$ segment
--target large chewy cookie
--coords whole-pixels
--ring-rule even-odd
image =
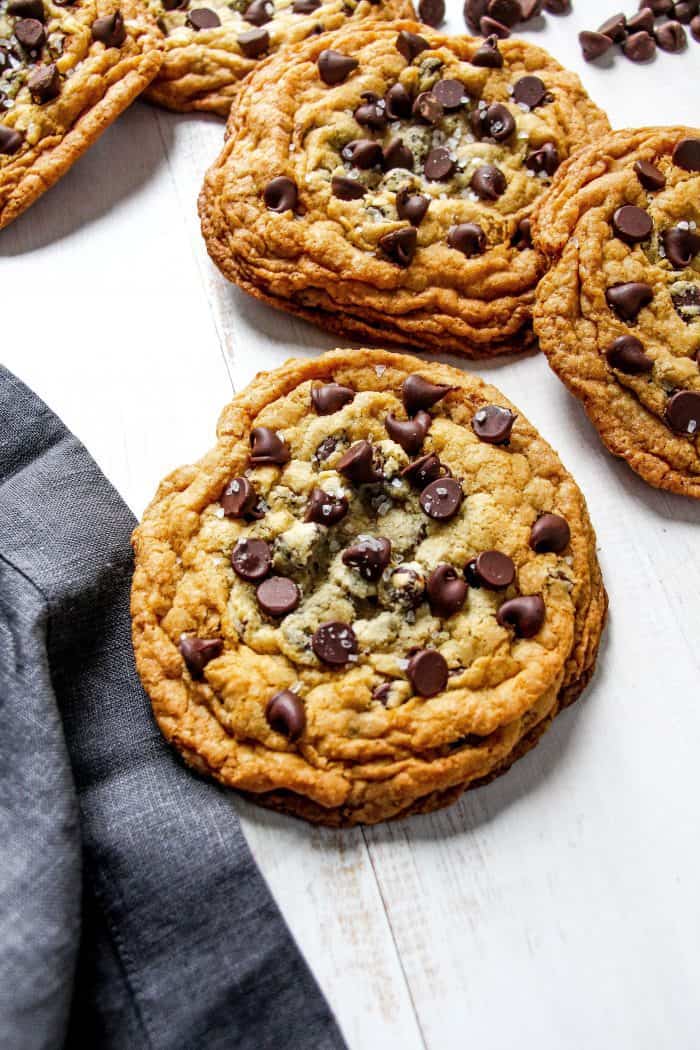
[[[605,595],[595,554],[595,539],[582,495],[552,449],[495,389],[460,371],[383,351],[338,351],[261,375],[222,412],[215,448],[195,465],[181,468],[164,481],[135,534],[136,568],[132,596],[133,634],[137,666],[163,732],[192,766],[277,808],[326,824],[372,822],[445,804],[467,787],[495,776],[532,745],[560,707],[576,698],[592,674],[605,612]]]
[[[700,130],[680,127],[618,131],[577,155],[561,170],[536,219],[536,242],[553,261],[553,268],[539,287],[535,324],[540,343],[554,369],[584,406],[606,445],[652,485],[700,499]]]
[[[479,356],[520,349],[530,341],[534,289],[544,270],[544,258],[529,245],[529,215],[559,164],[574,148],[608,129],[606,117],[588,100],[576,76],[562,69],[546,52],[522,42],[445,37],[411,23],[374,24],[298,45],[265,64],[247,80],[232,110],[225,149],[207,175],[200,200],[202,226],[209,252],[224,274],[252,294],[337,332],[354,337]]]
[[[373,19],[412,18],[414,14],[410,0],[232,0],[193,0],[145,0],[164,34],[165,58],[158,77],[149,90],[148,97],[156,103],[177,111],[199,110],[226,116],[242,79],[255,68],[263,57],[288,44],[297,43],[322,32],[336,30],[350,22]]]
[[[160,42],[156,25],[134,0],[78,0],[74,4],[67,0],[0,0],[0,228],[8,224],[56,182],[154,77],[161,63]]]

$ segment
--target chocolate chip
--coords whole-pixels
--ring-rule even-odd
[[[520,3],[516,0],[489,0],[487,11],[488,16],[511,28],[522,20],[522,11]]]
[[[571,9],[571,0],[545,0],[544,7],[547,12],[548,13],[556,15],[565,15],[570,13]]]
[[[341,557],[344,564],[358,571],[362,578],[369,581],[375,581],[379,579],[391,560],[391,542],[383,537],[365,537],[344,551]]]
[[[627,321],[636,321],[637,316],[641,309],[651,303],[654,293],[650,285],[642,282],[631,282],[614,285],[606,290],[606,300],[609,306],[615,310],[620,318]]]
[[[653,361],[646,354],[642,343],[635,336],[627,335],[616,338],[606,351],[606,358],[611,367],[631,376],[650,372],[653,368]]]
[[[477,168],[470,181],[470,187],[476,193],[478,197],[484,200],[494,201],[504,194],[507,188],[507,183],[504,173],[498,168],[489,164],[485,164]]]
[[[317,414],[323,416],[335,413],[354,400],[355,392],[352,388],[334,382],[314,387],[311,391],[311,402]]]
[[[544,5],[544,0],[520,0],[522,12],[522,20],[526,22],[541,15]]]
[[[526,168],[536,173],[544,173],[551,177],[558,169],[560,162],[558,151],[555,145],[551,142],[547,142],[541,147],[529,153],[525,161]]]
[[[336,497],[329,494],[317,487],[312,490],[309,503],[306,509],[304,521],[330,526],[336,524],[344,518],[348,510],[348,500],[345,496]]]
[[[236,476],[228,483],[221,496],[220,501],[225,517],[239,518],[249,516],[258,516],[251,513],[255,511],[258,500],[258,496],[251,482],[246,477]]]
[[[506,39],[510,37],[511,31],[508,26],[488,16],[484,16],[481,20],[480,25],[480,33],[485,37],[494,36],[498,39]]]
[[[602,56],[610,50],[613,45],[611,38],[603,33],[588,31],[581,31],[578,36],[579,41],[584,59],[588,62],[594,61]]]
[[[503,64],[503,57],[498,47],[498,39],[494,34],[486,38],[471,58],[471,64],[477,67],[488,68],[502,68]]]
[[[121,13],[117,11],[111,15],[105,16],[97,19],[92,23],[91,30],[92,37],[95,41],[103,43],[107,48],[118,47],[126,40],[126,31]]]
[[[518,104],[527,106],[531,110],[532,110],[543,104],[547,99],[547,88],[543,82],[539,77],[532,75],[528,75],[518,80],[514,85],[513,90],[513,100]]]
[[[412,110],[412,115],[424,123],[435,126],[443,118],[444,112],[442,105],[433,92],[427,91],[419,94],[415,99]]]
[[[426,214],[430,203],[430,198],[424,195],[417,193],[405,187],[396,194],[396,205],[398,218],[407,220],[414,226],[419,226]]]
[[[373,92],[363,92],[361,96],[364,101],[354,110],[354,117],[357,122],[364,127],[368,127],[373,130],[384,130],[388,120],[385,101]]]
[[[193,679],[201,679],[206,665],[221,654],[224,644],[221,638],[202,638],[191,635],[181,634],[179,641],[179,650]]]
[[[9,0],[6,8],[7,14],[11,15],[18,18],[35,19],[41,22],[45,21],[46,17],[43,0]]]
[[[644,160],[638,160],[634,165],[634,171],[641,185],[646,189],[653,192],[663,189],[666,184],[666,178],[658,168],[649,162]]]
[[[498,590],[507,588],[512,584],[515,578],[515,565],[507,555],[495,550],[481,552],[470,564],[470,578],[475,586],[481,586],[491,590]]]
[[[417,243],[417,237],[416,230],[412,225],[389,233],[381,237],[378,243],[381,250],[392,262],[404,268],[409,266],[415,255]]]
[[[677,166],[687,171],[696,172],[700,171],[700,138],[684,138],[677,143],[673,152],[673,163]]]
[[[330,621],[321,625],[312,636],[312,647],[315,654],[320,661],[332,666],[343,666],[349,661],[350,657],[357,654],[358,648],[357,640],[351,625],[338,621]]]
[[[424,23],[434,28],[438,27],[443,23],[445,16],[445,0],[419,0],[418,9],[420,20]]]
[[[427,179],[431,181],[444,181],[450,178],[456,167],[456,161],[450,151],[447,147],[440,146],[434,148],[427,154],[424,164],[424,174]]]
[[[264,202],[268,209],[277,212],[282,213],[288,210],[294,210],[298,202],[298,191],[296,183],[290,178],[283,176],[279,176],[272,179],[266,186],[263,193]]]
[[[472,427],[477,437],[484,442],[495,445],[506,444],[510,439],[513,426],[517,417],[508,409],[495,405],[487,405],[477,411],[472,420]]]
[[[687,37],[686,32],[682,25],[677,21],[668,21],[656,29],[655,36],[656,43],[662,50],[673,53],[678,53],[684,50],[687,46]]]
[[[543,625],[545,617],[545,605],[541,596],[521,596],[509,600],[503,603],[497,613],[497,622],[504,627],[508,626],[513,627],[516,635],[521,638],[530,638],[537,634]]]
[[[473,110],[470,116],[470,124],[474,135],[478,138],[490,138],[497,142],[502,142],[511,137],[516,127],[514,119],[508,108],[498,102],[487,106],[481,104]]]
[[[530,537],[530,546],[537,554],[554,553],[560,554],[567,548],[570,542],[570,529],[566,520],[558,514],[546,513],[539,517],[532,527]]]
[[[0,155],[10,155],[16,153],[22,144],[24,137],[23,133],[17,131],[13,128],[0,124]]]
[[[407,669],[408,678],[415,692],[421,696],[428,698],[436,695],[445,690],[448,679],[448,666],[443,656],[435,650],[424,649],[415,653],[410,657]]]
[[[60,94],[60,77],[55,63],[37,68],[29,75],[28,86],[31,96],[35,102],[41,104],[55,99]]]
[[[665,15],[669,15],[673,8],[673,0],[640,0],[639,5],[639,9],[649,9],[656,16]]]
[[[273,695],[268,702],[265,709],[265,716],[268,723],[273,730],[293,742],[301,737],[306,725],[306,718],[305,707],[297,694],[290,690],[283,690]]]
[[[356,484],[368,484],[382,481],[382,474],[374,465],[374,450],[371,444],[364,439],[351,446],[338,462],[335,469]]]
[[[414,159],[411,151],[399,138],[392,140],[383,152],[383,159],[382,163],[384,171],[387,171],[398,168],[413,171]]]
[[[653,229],[653,222],[647,211],[632,205],[624,205],[614,212],[612,222],[613,228],[617,236],[629,244],[641,243],[650,237]]]
[[[422,509],[432,520],[447,521],[456,515],[463,501],[463,493],[460,484],[454,479],[450,477],[444,477],[429,483],[422,491],[419,500]]]
[[[428,601],[433,615],[446,619],[461,609],[466,599],[468,588],[466,583],[454,566],[446,564],[440,564],[431,574],[428,579],[427,586]]]
[[[275,12],[274,4],[269,0],[252,0],[243,13],[244,20],[256,26],[261,26],[267,23],[273,19]]]
[[[343,160],[362,170],[366,170],[381,164],[383,157],[381,145],[376,141],[369,139],[357,139],[349,142],[342,148],[341,153]]]
[[[412,486],[420,490],[424,489],[428,484],[438,478],[449,474],[449,470],[442,464],[435,453],[429,453],[402,469],[401,474]]]
[[[250,438],[251,447],[250,462],[251,466],[272,465],[284,465],[290,460],[290,452],[286,443],[276,431],[264,426],[258,426],[251,431]]]
[[[299,606],[301,596],[298,587],[291,579],[280,576],[271,576],[258,586],[256,592],[257,601],[264,613],[271,617],[279,618],[287,615]]]
[[[486,14],[489,0],[465,0],[463,7],[463,13],[466,24],[477,34],[480,32],[480,22],[482,17]]]
[[[610,17],[599,27],[597,32],[610,38],[611,41],[618,43],[625,39],[627,31],[627,20],[624,13],[619,13]]]
[[[693,17],[690,23],[691,34],[696,41],[700,42],[700,15],[696,15],[698,16]]]
[[[700,0],[679,0],[679,2],[675,2],[673,8],[673,17],[682,24],[689,24],[700,9]]]
[[[627,31],[629,35],[641,31],[652,34],[654,29],[654,14],[649,6],[640,5],[640,11],[627,19]]]
[[[161,0],[164,10],[169,11],[176,10],[188,6],[189,0]]]
[[[432,422],[430,415],[423,410],[417,412],[414,418],[406,421],[397,420],[393,414],[389,414],[385,421],[385,427],[391,439],[401,446],[408,455],[414,455],[420,451]]]
[[[249,58],[254,58],[258,57],[267,51],[269,47],[269,34],[267,30],[263,28],[256,28],[245,32],[238,35],[237,40],[238,45],[243,55]],[[197,13],[192,11],[190,18]],[[216,25],[220,24],[217,16],[217,20]]]
[[[666,405],[665,416],[667,422],[673,431],[679,434],[698,437],[700,433],[700,393],[688,391],[679,391],[670,397]]]
[[[412,104],[411,97],[406,89],[400,84],[396,82],[386,93],[384,99],[388,118],[392,120],[404,119],[410,116],[412,108]]]
[[[446,78],[438,81],[433,87],[432,92],[441,104],[445,111],[452,111],[460,109],[463,104],[468,100],[467,92],[464,85],[458,80],[450,78]]]
[[[272,555],[268,543],[259,539],[242,538],[236,544],[231,555],[231,564],[238,576],[249,582],[256,582],[261,580],[266,576],[270,569],[272,561]]]
[[[408,415],[413,416],[420,410],[428,409],[441,400],[451,391],[456,388],[446,384],[436,384],[429,381],[419,374],[413,372],[404,380],[401,390],[402,401]]]
[[[328,85],[336,85],[344,82],[347,78],[359,65],[358,60],[333,49],[324,49],[320,54],[317,60],[317,65],[321,79]]]
[[[641,63],[649,61],[653,58],[656,52],[656,43],[653,37],[648,33],[644,31],[640,31],[629,36],[622,45],[623,52],[628,59],[637,63]]]
[[[429,48],[428,40],[417,34],[404,30],[399,32],[396,41],[396,48],[409,64],[413,62],[414,58],[425,50]]]
[[[333,196],[344,201],[348,201],[360,199],[366,194],[367,190],[362,184],[355,179],[345,175],[341,176],[333,176],[331,182],[331,191]]]
[[[689,267],[694,257],[700,250],[700,236],[688,228],[674,227],[663,232],[661,236],[666,257],[673,269],[680,270]]]
[[[476,223],[463,223],[451,227],[448,232],[447,242],[450,247],[461,252],[468,257],[480,255],[486,251],[487,245],[486,236],[481,226]]]
[[[32,18],[24,18],[16,22],[14,29],[14,34],[18,42],[27,49],[31,51],[42,48],[46,40],[46,32],[43,25],[38,19]],[[93,36],[94,34],[94,26],[96,22],[93,26]]]
[[[292,7],[293,13],[306,15],[314,12],[322,5],[322,0],[294,0]]]
[[[519,221],[515,231],[511,239],[511,244],[520,251],[531,248],[533,244],[532,239],[532,221],[528,218],[524,218]]]

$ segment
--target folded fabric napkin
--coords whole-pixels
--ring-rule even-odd
[[[32,392],[0,366],[0,810],[3,834],[0,858],[0,1042],[13,1050],[50,1050],[61,1047],[97,1050],[305,1050],[333,1050],[345,1046],[336,1023],[278,910],[244,840],[231,795],[186,770],[162,740],[135,672],[130,642],[129,597],[133,517],[80,443]]]

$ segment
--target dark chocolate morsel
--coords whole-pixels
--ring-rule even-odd
[[[391,560],[391,542],[383,537],[361,537],[356,543],[346,549],[342,555],[343,563],[356,570],[362,578],[373,582],[380,578]]]
[[[46,40],[46,31],[42,23],[38,19],[32,18],[23,18],[16,22],[14,28],[14,33],[15,37],[20,44],[28,50],[32,51],[42,49]],[[93,36],[94,34],[94,28],[96,22],[93,26]]]
[[[418,7],[419,16],[422,22],[434,28],[440,27],[445,17],[445,0],[419,0]]]
[[[287,615],[297,607],[300,601],[300,593],[296,584],[290,578],[279,576],[270,576],[257,586],[256,596],[258,603],[263,612],[272,617],[279,618]]]
[[[248,22],[256,26],[261,26],[267,23],[273,19],[275,12],[274,3],[270,0],[253,0],[243,12],[243,18]]]
[[[251,466],[270,465],[284,465],[290,460],[290,451],[285,441],[276,431],[264,426],[258,426],[251,431],[250,438],[251,447],[250,462]]]
[[[331,191],[333,196],[344,201],[348,201],[360,199],[365,196],[367,189],[357,180],[345,175],[337,175],[332,177],[331,184]]]
[[[513,91],[513,100],[518,104],[527,106],[531,111],[544,103],[547,98],[547,88],[541,79],[534,75],[528,75],[521,78],[514,84]]]
[[[371,444],[365,440],[361,440],[350,447],[337,463],[336,470],[355,484],[367,484],[382,481],[382,473],[374,466],[374,450]]]
[[[530,547],[539,554],[550,553],[562,553],[568,546],[571,538],[569,525],[565,519],[559,515],[551,513],[545,513],[536,520],[532,527],[530,537]]]
[[[678,166],[687,171],[696,172],[700,171],[700,138],[688,138],[681,139],[676,145],[673,152],[673,163]]]
[[[413,116],[422,122],[428,125],[436,125],[441,121],[444,115],[444,110],[442,105],[435,94],[431,91],[420,92],[413,103],[412,112]]]
[[[331,415],[353,401],[355,396],[355,391],[351,388],[333,382],[311,388],[311,399],[313,407],[318,415]]]
[[[515,578],[515,567],[510,557],[496,550],[492,550],[480,553],[470,565],[470,578],[480,586],[493,590],[505,589],[511,585]]]
[[[399,218],[409,221],[414,226],[419,226],[426,214],[430,203],[430,198],[422,194],[417,193],[409,188],[403,188],[396,194],[396,204],[397,214]]]
[[[651,303],[654,294],[651,286],[643,282],[630,282],[612,286],[606,290],[606,300],[609,306],[614,309],[623,320],[635,321],[641,309]]]
[[[634,171],[641,185],[646,189],[653,192],[663,189],[666,184],[666,178],[656,166],[645,160],[637,160],[634,165]]]
[[[651,34],[654,30],[654,14],[649,5],[646,3],[640,5],[639,11],[628,18],[626,27],[628,35],[643,31]]]
[[[356,637],[352,628],[349,624],[339,621],[330,621],[321,625],[312,636],[312,648],[315,654],[320,661],[331,666],[341,667],[348,663],[351,657],[358,653],[358,646]]]
[[[627,243],[634,244],[640,243],[650,238],[653,228],[653,222],[648,212],[638,207],[631,205],[624,205],[616,210],[613,215],[612,224],[616,235]]]
[[[506,444],[510,439],[513,426],[517,417],[508,409],[495,405],[487,405],[477,411],[472,419],[472,427],[477,437],[484,442],[495,445]]]
[[[528,249],[533,246],[532,237],[532,223],[530,218],[524,218],[519,221],[511,240],[512,245],[520,251]]]
[[[263,198],[266,206],[269,210],[281,213],[296,208],[298,201],[298,191],[296,183],[290,178],[285,176],[277,176],[266,184],[263,194]]]
[[[558,169],[560,162],[558,151],[553,142],[547,142],[537,149],[530,152],[526,158],[525,163],[526,167],[537,174],[544,173],[551,177]]]
[[[265,53],[269,48],[270,41],[268,32],[265,28],[259,27],[239,34],[237,38],[237,42],[244,56],[250,58],[256,58]],[[197,12],[191,12],[192,15]]]
[[[381,164],[383,159],[382,146],[377,142],[370,139],[356,139],[349,142],[342,148],[341,153],[342,158],[353,166],[363,170],[367,170]]]
[[[126,31],[121,13],[117,11],[112,14],[96,19],[92,24],[91,29],[91,33],[94,40],[102,43],[107,47],[119,47],[126,40]]]
[[[406,119],[411,115],[412,105],[411,97],[403,85],[396,83],[387,91],[384,97],[386,108],[387,117],[391,120]]]
[[[597,32],[606,36],[612,41],[616,43],[620,43],[625,39],[627,32],[627,20],[624,13],[619,13],[610,17],[598,28]]]
[[[615,339],[606,351],[606,358],[610,366],[626,374],[635,375],[651,372],[653,368],[653,360],[646,355],[643,346],[639,339],[631,335],[625,335]]]
[[[386,126],[388,119],[385,101],[373,92],[362,92],[362,96],[363,102],[354,110],[354,118],[361,126],[369,128],[373,130],[383,130]]]
[[[487,37],[475,52],[470,61],[472,65],[485,68],[502,68],[503,64],[503,56],[498,47],[498,38],[494,35]]]
[[[350,74],[359,66],[358,60],[333,49],[324,49],[320,54],[317,60],[317,65],[321,79],[329,86],[337,85],[345,81]]]
[[[268,723],[273,730],[293,742],[301,736],[306,726],[306,715],[303,703],[296,693],[290,690],[283,690],[273,695],[268,702],[265,709],[265,716]]]
[[[480,105],[473,110],[470,117],[470,126],[476,138],[490,138],[497,142],[503,142],[510,138],[515,130],[516,125],[513,116],[506,106],[500,103],[493,103],[489,105]]]
[[[462,577],[452,565],[440,564],[430,575],[427,582],[427,593],[431,611],[434,615],[447,619],[462,608],[467,596],[468,586]]]
[[[27,86],[34,101],[41,104],[55,99],[60,94],[60,77],[56,65],[52,63],[48,65],[37,67],[28,78]]]
[[[545,617],[545,605],[543,599],[538,595],[516,597],[503,603],[497,613],[497,622],[504,627],[509,626],[514,629],[516,636],[523,638],[530,638],[536,635],[542,627]]]
[[[305,15],[315,12],[322,5],[322,0],[294,0],[292,7],[293,13]]]
[[[424,166],[424,174],[427,179],[431,181],[444,181],[450,178],[456,167],[456,161],[453,155],[449,149],[443,146],[439,146],[430,150],[425,159]]]
[[[494,36],[500,40],[509,38],[511,34],[510,28],[506,25],[488,16],[484,16],[481,20],[480,25],[480,34],[485,37]]]
[[[226,517],[238,518],[249,516],[258,516],[254,514],[258,500],[258,496],[251,482],[243,476],[236,476],[228,483],[220,498],[220,502]]]
[[[257,582],[263,579],[269,571],[272,563],[272,555],[268,543],[259,539],[243,537],[236,544],[231,555],[231,564],[238,576],[248,582]]]
[[[204,667],[212,660],[218,657],[223,650],[224,644],[222,638],[202,638],[182,633],[179,640],[179,650],[193,679],[202,679]]]
[[[463,492],[460,483],[451,477],[443,477],[429,483],[423,490],[419,498],[420,506],[425,513],[434,520],[443,521],[449,520],[456,515],[463,501]]]
[[[384,148],[382,164],[385,171],[392,170],[398,168],[405,169],[409,171],[413,171],[414,163],[414,158],[412,152],[403,142],[399,137],[393,140]]]
[[[431,416],[427,412],[420,410],[413,418],[405,421],[397,420],[391,413],[387,417],[385,423],[386,429],[391,439],[401,446],[408,455],[414,455],[419,452],[432,422]]]
[[[458,110],[468,99],[467,91],[461,81],[451,78],[446,78],[439,81],[433,86],[432,91],[442,105],[445,111],[451,111]]]
[[[578,37],[584,59],[588,62],[594,61],[609,51],[613,47],[613,42],[609,36],[600,32],[582,31]]]
[[[509,28],[513,28],[516,24],[522,21],[523,14],[521,5],[519,0],[489,0],[487,12],[489,16],[505,25]]]
[[[9,0],[6,8],[7,14],[17,18],[34,19],[43,22],[47,19],[44,7],[43,0]]]
[[[401,30],[398,35],[396,41],[396,47],[399,52],[409,64],[413,62],[414,58],[429,47],[428,41],[419,35],[405,30]]]
[[[653,36],[645,30],[631,34],[622,45],[622,50],[626,57],[632,61],[640,63],[648,61],[653,58],[656,52],[656,43]]]
[[[463,223],[449,228],[447,242],[450,247],[469,257],[481,255],[486,251],[487,245],[486,236],[481,226],[476,223]]]
[[[506,177],[500,169],[490,164],[484,164],[477,168],[473,174],[470,183],[471,188],[482,200],[495,201],[506,192],[507,185]]]
[[[455,388],[445,384],[435,384],[416,373],[412,373],[404,380],[401,390],[402,401],[408,415],[412,416],[422,409],[428,409],[441,400],[451,391]]]
[[[187,23],[190,27],[196,30],[204,30],[217,27],[221,25],[220,18],[216,12],[207,8],[198,8],[188,12],[186,17]]]
[[[306,509],[304,520],[328,526],[334,525],[344,518],[348,510],[348,501],[345,496],[335,497],[317,487],[312,490],[309,502]]]
[[[423,649],[415,653],[410,657],[407,669],[408,678],[415,692],[419,695],[428,698],[436,695],[445,690],[448,679],[448,668],[444,657],[434,649]]]
[[[673,20],[665,23],[657,28],[654,35],[657,44],[662,50],[673,53],[678,53],[684,50],[687,46],[687,35],[685,30],[680,22]]]
[[[435,453],[429,453],[411,463],[401,471],[401,475],[414,487],[421,491],[432,481],[449,474],[449,469],[442,464]]]
[[[22,144],[25,135],[13,128],[0,124],[0,155],[10,155],[16,153]]]
[[[415,255],[417,240],[416,230],[412,225],[389,233],[381,237],[378,243],[381,250],[391,261],[402,267],[409,266]]]
[[[689,267],[696,254],[700,251],[700,236],[688,227],[674,227],[663,232],[661,237],[666,258],[674,270],[681,270]]]
[[[674,432],[696,438],[700,435],[700,393],[688,391],[678,391],[670,397],[667,403],[665,413],[666,421]]]

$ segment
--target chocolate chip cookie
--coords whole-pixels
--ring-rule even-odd
[[[136,567],[132,594],[133,636],[137,665],[161,729],[191,766],[272,806],[327,824],[369,823],[443,805],[468,787],[495,776],[532,745],[560,708],[578,697],[593,670],[607,605],[584,497],[551,448],[497,390],[455,369],[384,351],[338,351],[260,375],[226,407],[219,421],[217,445],[196,464],[176,471],[162,483],[134,536]]]
[[[4,227],[54,184],[155,76],[161,62],[159,33],[155,24],[134,0],[77,0],[0,0],[0,228]]]
[[[358,338],[483,357],[518,350],[531,343],[531,313],[536,285],[544,270],[544,258],[530,244],[530,213],[570,150],[607,130],[607,119],[587,98],[577,78],[560,67],[547,53],[523,42],[446,37],[411,23],[374,24],[297,45],[264,64],[247,80],[232,110],[225,149],[207,175],[200,199],[202,227],[211,256],[224,275],[255,296],[331,330]]]
[[[204,111],[226,116],[241,80],[257,67],[262,58],[284,46],[359,21],[378,19],[413,18],[414,12],[410,0],[232,0],[145,0],[164,34],[165,58],[159,75],[149,90],[148,96],[152,101],[175,111]]]
[[[583,151],[562,168],[535,218],[535,243],[551,259],[552,269],[540,285],[535,316],[536,333],[551,365],[582,404],[608,448],[654,486],[700,499],[700,130],[672,127],[618,131]]]

